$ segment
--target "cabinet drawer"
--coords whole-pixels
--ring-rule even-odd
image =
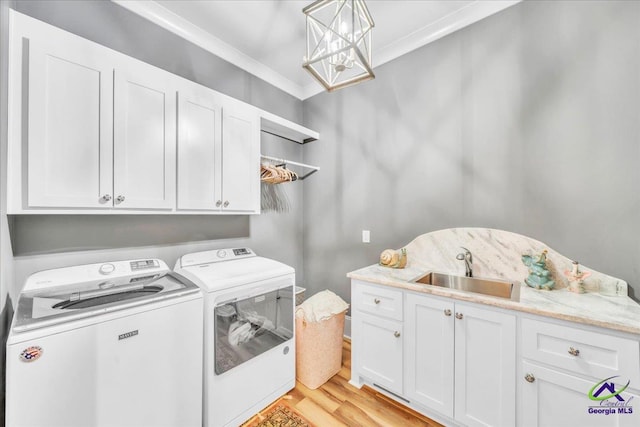
[[[528,319],[522,319],[521,326],[522,348],[522,356],[529,359],[588,376],[602,379],[614,376],[618,376],[631,381],[632,384],[640,384],[639,342],[635,340],[622,338],[604,333],[595,332]]]
[[[355,309],[364,312],[382,316],[392,319],[398,320],[402,320],[403,315],[402,308],[403,295],[402,291],[386,287],[365,284],[361,282],[354,282],[353,293],[353,304]]]

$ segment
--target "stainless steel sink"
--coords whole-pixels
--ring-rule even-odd
[[[458,276],[435,272],[431,272],[426,275],[419,278],[413,282],[429,285],[447,288],[501,298],[519,302],[520,298],[520,284],[516,282],[505,281],[503,280]]]

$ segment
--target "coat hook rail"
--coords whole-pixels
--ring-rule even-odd
[[[319,167],[306,164],[288,160],[286,159],[269,156],[261,155],[262,159],[268,160],[283,164],[288,165],[296,166],[304,168],[311,169],[311,171],[302,176],[299,177],[299,180],[303,180],[321,169]]]

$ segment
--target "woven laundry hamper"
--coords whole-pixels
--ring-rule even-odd
[[[329,318],[316,322],[307,322],[302,313],[296,313],[296,379],[310,389],[316,389],[340,371],[342,367],[342,346],[346,311],[336,314]]]

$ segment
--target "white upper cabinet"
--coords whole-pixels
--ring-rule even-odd
[[[223,127],[222,150],[223,161],[222,170],[222,206],[224,210],[243,212],[259,212],[260,206],[259,182],[260,160],[260,130],[257,113],[253,108],[246,106],[233,106],[223,109]]]
[[[294,136],[299,139],[308,133],[314,139],[317,133],[185,79],[17,12],[10,10],[8,192],[7,211],[11,214],[97,214],[112,213],[252,214],[260,212],[260,130],[263,124],[284,137]]]
[[[176,81],[172,74],[27,17],[13,13],[10,74],[12,95],[10,113],[14,127],[10,130],[9,167],[10,184],[9,213],[63,212],[68,213],[103,212],[108,209],[136,209],[143,212],[157,210],[170,211],[175,207]]]
[[[220,101],[214,92],[201,87],[194,86],[193,88],[181,88],[178,97],[179,101],[178,132],[178,173],[177,206],[179,210],[219,210],[222,204],[221,197],[221,176],[220,178],[222,148],[221,144],[222,132],[221,113],[222,109]]]
[[[105,203],[102,195],[111,193],[112,179],[112,81],[113,68],[107,58],[95,54],[83,43],[61,43],[55,39],[30,41],[28,51],[28,73],[24,74],[28,82],[28,97],[24,100],[26,104],[28,133],[24,137],[27,149],[28,163],[28,206],[42,208],[102,208]]]
[[[176,87],[171,75],[149,65],[132,60],[126,62],[115,71],[114,90],[113,199],[115,208],[164,209],[173,209],[175,201],[176,104]]]
[[[260,205],[259,183],[260,155],[260,133],[257,110],[250,106],[242,105],[208,88],[193,84],[181,86],[178,96],[179,101],[178,116],[178,210],[195,210],[225,213],[259,213]]]

